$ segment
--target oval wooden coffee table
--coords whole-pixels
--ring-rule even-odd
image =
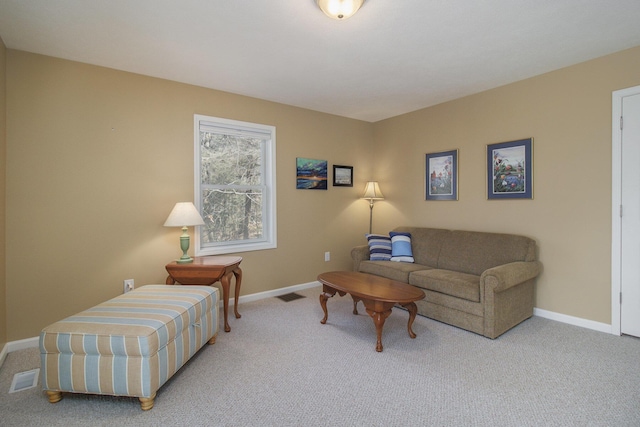
[[[378,276],[358,272],[346,271],[335,271],[320,274],[317,278],[323,285],[323,292],[320,296],[320,303],[324,313],[324,317],[321,321],[322,325],[326,323],[328,316],[326,301],[337,293],[342,296],[348,293],[352,297],[354,305],[353,314],[357,314],[357,301],[362,301],[368,313],[372,318],[376,327],[377,335],[376,351],[381,352],[383,348],[382,341],[382,331],[385,320],[391,314],[392,308],[395,304],[399,304],[407,309],[409,313],[408,330],[410,338],[415,338],[416,334],[412,331],[412,325],[417,313],[416,301],[423,299],[425,295],[423,291],[411,285]]]

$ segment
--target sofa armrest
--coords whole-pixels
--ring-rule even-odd
[[[501,292],[512,287],[538,276],[541,271],[541,264],[539,261],[523,262],[515,262],[491,268],[483,272],[480,279],[481,286],[490,286],[494,292]]]
[[[484,306],[483,335],[489,338],[494,339],[519,323],[532,316],[534,304],[534,279],[540,274],[542,267],[541,263],[537,261],[526,262],[520,261],[491,268],[483,272],[480,279],[481,300]]]
[[[351,251],[351,255],[353,262],[353,271],[359,271],[360,262],[365,260],[369,260],[369,249],[368,245],[355,246]]]

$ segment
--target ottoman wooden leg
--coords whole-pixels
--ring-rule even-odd
[[[155,393],[154,394],[154,395],[148,398],[144,397],[140,397],[139,399],[141,404],[141,408],[144,412],[145,411],[152,409],[154,405]]]
[[[62,398],[62,393],[59,391],[46,391],[46,392],[48,396],[49,402],[53,404],[59,402]]]
[[[209,345],[211,345],[215,344],[217,336],[217,332],[208,342]]]

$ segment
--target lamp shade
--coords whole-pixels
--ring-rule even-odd
[[[357,12],[364,2],[364,0],[316,0],[319,7],[326,15],[334,19],[341,20],[349,18]]]
[[[382,193],[378,184],[378,182],[374,181],[368,181],[365,188],[364,194],[362,198],[370,200],[383,200],[384,196]]]
[[[183,227],[188,226],[205,225],[204,221],[192,202],[178,202],[174,207],[164,224],[164,226],[171,227]]]

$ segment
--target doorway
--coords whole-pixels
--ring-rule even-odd
[[[612,333],[619,335],[626,334],[640,337],[640,85],[632,88],[616,91],[612,95],[612,303]]]

